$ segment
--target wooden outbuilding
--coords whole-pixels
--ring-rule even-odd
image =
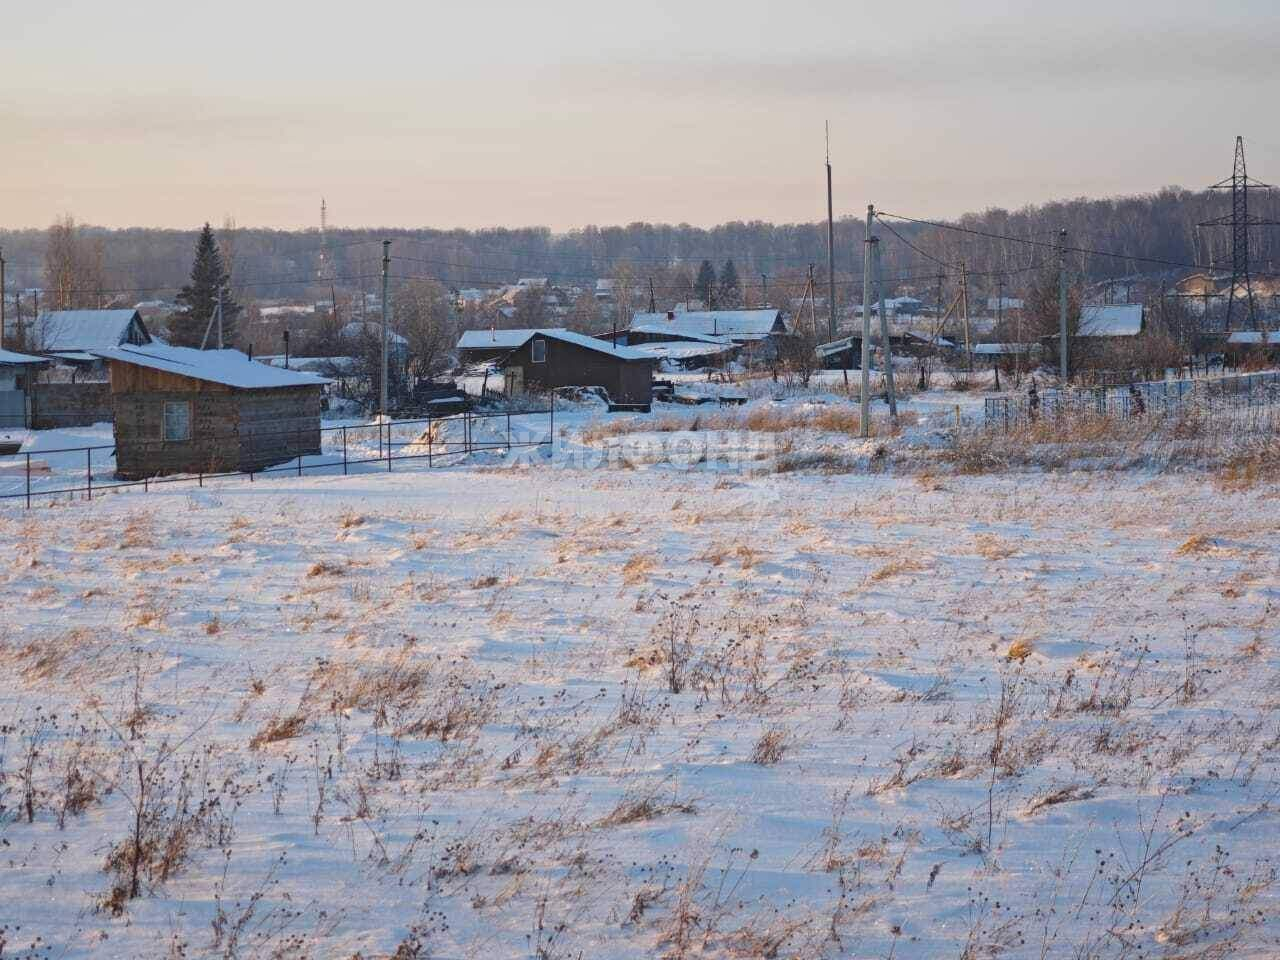
[[[176,473],[206,473],[252,471],[321,452],[320,418],[322,389],[328,381],[315,375],[268,366],[234,350],[197,350],[154,343],[142,346],[124,346],[96,352],[109,364],[118,478],[133,479]]]
[[[612,408],[648,410],[652,402],[652,373],[656,360],[632,348],[612,345],[593,337],[562,330],[528,331],[527,338],[498,361],[504,372],[507,392],[513,394],[529,391],[545,392],[562,387],[598,387],[606,391]]]

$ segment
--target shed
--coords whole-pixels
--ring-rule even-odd
[[[28,395],[35,373],[50,362],[45,358],[18,353],[0,348],[0,429],[28,426],[30,414]]]
[[[652,371],[656,360],[632,348],[612,345],[592,337],[563,330],[525,331],[525,339],[502,358],[499,363],[505,371],[508,392],[517,393],[530,389],[545,391],[571,386],[603,388],[615,406],[648,409],[652,401]]]
[[[96,351],[109,365],[114,416],[117,475],[124,480],[176,473],[254,471],[321,451],[320,416],[322,387],[329,381],[315,375],[267,366],[231,349],[203,351],[155,343]]]

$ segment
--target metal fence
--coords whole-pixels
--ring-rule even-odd
[[[984,411],[986,424],[1006,431],[1038,419],[1057,419],[1073,417],[1111,417],[1170,416],[1195,411],[1211,412],[1217,410],[1280,406],[1280,372],[1269,371],[1228,377],[1153,381],[1069,391],[1043,391],[1035,401],[1027,396],[986,398]]]
[[[108,490],[139,488],[146,490],[161,484],[188,483],[203,487],[206,481],[225,478],[247,480],[278,474],[344,476],[382,471],[392,472],[396,463],[413,460],[430,468],[456,463],[459,458],[476,452],[548,446],[554,441],[555,407],[510,412],[478,413],[467,411],[457,415],[320,427],[320,453],[293,457],[289,462],[249,470],[197,472],[124,480],[115,478],[115,444],[108,444],[25,451],[0,455],[0,500],[23,500],[28,508],[37,499],[83,496],[87,499]],[[252,439],[256,446],[273,434],[294,442],[307,432],[292,427],[281,431],[253,430]]]

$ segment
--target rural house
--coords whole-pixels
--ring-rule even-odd
[[[464,365],[493,361],[500,359],[526,342],[529,337],[539,331],[531,329],[491,329],[465,330],[457,343],[459,362]],[[566,332],[564,328],[547,328],[542,332],[553,333],[561,333]]]
[[[80,366],[93,366],[101,363],[94,351],[110,349],[127,344],[139,346],[151,343],[153,339],[136,309],[84,309],[41,312],[33,332],[32,350],[62,362]]]
[[[504,373],[507,394],[515,395],[528,391],[543,392],[562,387],[598,387],[606,392],[612,407],[647,410],[652,403],[652,373],[655,362],[653,358],[631,348],[613,345],[593,337],[564,330],[544,329],[522,332],[525,338],[508,351],[498,362]]]
[[[199,350],[155,344],[141,346],[127,345],[97,352],[109,365],[114,410],[117,475],[126,480],[175,473],[253,471],[321,452],[320,417],[322,387],[329,381],[314,375],[273,367],[251,360],[237,350]]]

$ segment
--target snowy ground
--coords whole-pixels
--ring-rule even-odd
[[[898,479],[648,467],[580,469],[496,458],[469,467],[130,491],[32,509],[0,505],[0,677],[0,956],[81,957],[1011,957],[1274,956],[1279,952],[1280,646],[1272,609],[1280,599],[1275,488],[1226,493],[1192,474]]]

